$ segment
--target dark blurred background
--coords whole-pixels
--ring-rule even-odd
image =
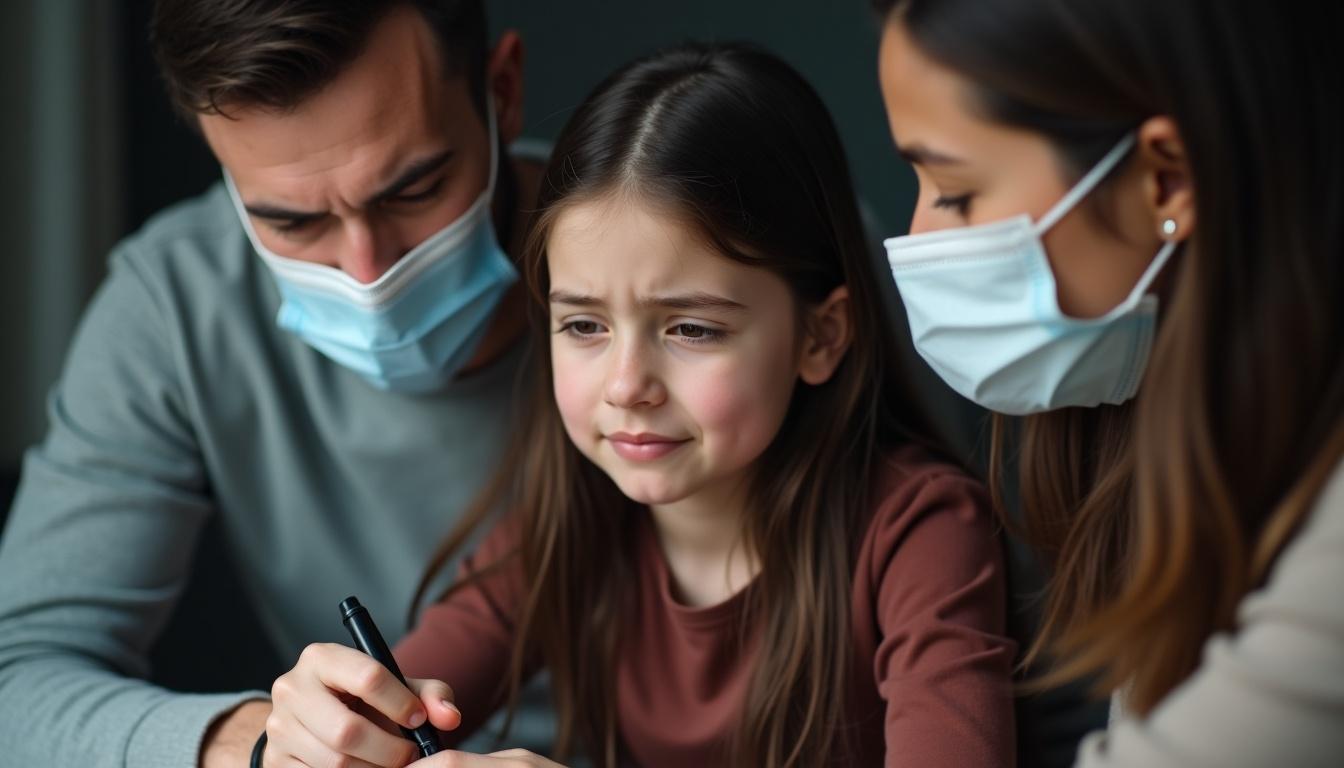
[[[83,306],[105,273],[105,257],[113,243],[167,205],[200,192],[219,179],[219,168],[199,137],[171,112],[155,69],[146,34],[152,0],[117,3],[110,0],[13,0],[0,6],[0,95],[6,101],[0,131],[0,230],[7,234],[6,278],[0,284],[0,527],[4,521],[24,450],[40,439],[45,429],[44,398],[59,372],[65,349]],[[914,201],[914,176],[891,148],[876,78],[877,27],[864,0],[820,3],[815,0],[686,0],[676,3],[582,0],[562,2],[487,0],[493,29],[519,29],[526,45],[527,137],[553,139],[588,90],[623,61],[684,39],[757,41],[783,55],[810,80],[833,110],[875,238],[903,233]],[[155,679],[188,690],[234,690],[255,685],[266,688],[281,664],[258,636],[220,642],[222,615],[248,611],[231,588],[231,564],[206,533],[191,586],[155,655]],[[1068,765],[1078,733],[1104,723],[1104,706],[1083,706],[1076,690],[1023,699],[1019,711],[1022,765]],[[983,416],[943,387],[908,348],[907,362],[936,415],[970,457],[983,447]],[[1031,599],[1039,580],[1019,544],[1012,545],[1016,633],[1025,638],[1031,629]]]

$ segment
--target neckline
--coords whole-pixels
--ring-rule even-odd
[[[755,577],[745,586],[721,602],[701,607],[689,606],[677,599],[673,591],[671,570],[660,544],[651,514],[645,507],[641,512],[641,556],[648,564],[640,566],[654,578],[659,600],[669,614],[686,627],[698,630],[717,630],[740,617],[749,594],[758,587],[759,575]]]

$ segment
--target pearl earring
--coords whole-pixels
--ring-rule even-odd
[[[1162,225],[1162,232],[1168,237],[1173,236],[1177,230],[1177,222],[1173,219],[1166,219]]]

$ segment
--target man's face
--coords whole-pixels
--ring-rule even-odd
[[[487,186],[491,157],[486,124],[473,105],[466,76],[446,76],[431,28],[412,8],[394,10],[375,27],[364,51],[324,88],[287,112],[225,105],[229,115],[200,115],[200,124],[207,142],[233,179],[261,242],[280,256],[337,267],[364,284],[376,280],[407,252],[463,214]]]

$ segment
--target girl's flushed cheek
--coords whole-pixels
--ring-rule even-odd
[[[769,366],[758,366],[743,362],[728,369],[697,377],[683,382],[677,395],[682,407],[695,424],[708,449],[714,454],[714,458],[727,464],[748,463],[756,458],[769,444],[780,427],[790,399],[793,387],[787,370],[777,372],[768,370]]]
[[[600,379],[595,376],[596,367],[570,363],[557,355],[554,362],[553,391],[558,409],[569,437],[583,453],[589,454],[595,438],[597,426],[595,416],[602,399]]]

